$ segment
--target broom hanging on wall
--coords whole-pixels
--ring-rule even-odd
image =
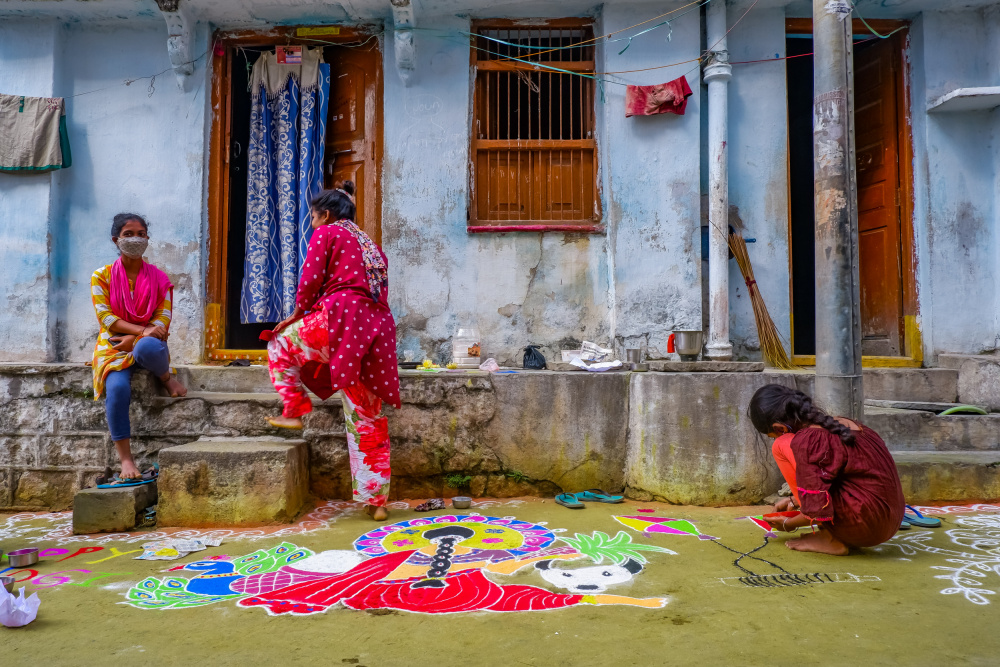
[[[757,330],[763,357],[770,366],[780,369],[791,370],[796,368],[791,362],[785,350],[776,327],[769,313],[762,297],[757,287],[745,240],[739,232],[730,232],[728,236],[728,245],[741,271],[750,296]]]

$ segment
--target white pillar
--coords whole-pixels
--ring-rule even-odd
[[[728,81],[732,78],[726,37],[727,25],[725,0],[711,0],[707,10],[707,43],[711,52],[703,74],[708,87],[709,219],[709,328],[705,355],[712,360],[728,360],[732,358],[732,345],[729,337],[728,234],[728,152],[727,148],[728,102]]]

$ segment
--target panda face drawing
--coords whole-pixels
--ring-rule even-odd
[[[610,586],[630,581],[635,575],[642,571],[643,567],[639,562],[634,559],[630,559],[620,565],[595,566],[569,569],[554,567],[552,561],[539,561],[534,565],[540,572],[543,579],[555,586],[566,589],[572,593],[581,595],[602,593]]]

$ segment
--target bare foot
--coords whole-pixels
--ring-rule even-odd
[[[267,418],[268,423],[273,426],[281,428],[301,430],[303,428],[303,424],[301,418],[287,418],[283,416],[271,417]]]
[[[119,476],[120,479],[139,479],[142,475],[132,460],[123,460],[121,466],[121,472]]]
[[[821,530],[812,534],[806,535],[800,538],[789,540],[785,542],[785,546],[790,549],[799,551],[820,553],[837,556],[847,556],[849,552],[849,548],[826,530]]]
[[[187,388],[172,374],[168,373],[166,379],[162,381],[166,390],[171,397],[184,397],[187,393]]]
[[[383,506],[378,507],[370,505],[366,505],[365,508],[366,513],[376,521],[386,521],[389,515],[388,510]]]

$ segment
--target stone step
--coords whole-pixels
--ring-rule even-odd
[[[939,363],[955,370],[958,374],[958,400],[964,402],[983,406],[990,410],[1000,411],[1000,355],[939,355]]]
[[[941,416],[925,411],[866,406],[864,423],[879,433],[891,451],[988,451],[1000,450],[1000,414],[980,415],[963,415]]]
[[[865,407],[882,408],[893,408],[897,409],[930,412],[935,414],[939,414],[953,408],[974,407],[979,407],[984,410],[983,406],[970,406],[960,403],[928,402],[866,399],[864,403]],[[974,414],[974,411],[967,413]]]
[[[157,481],[142,485],[104,489],[94,488],[83,489],[75,494],[73,502],[73,518],[72,522],[74,534],[89,534],[105,532],[113,533],[131,531],[137,526],[137,516],[147,508],[156,504],[158,494]]]
[[[954,403],[958,399],[958,372],[952,369],[942,368],[869,368],[863,370],[863,390],[866,398],[882,400]]]
[[[185,397],[156,396],[151,399],[151,404],[159,406],[165,406],[193,400],[201,400],[213,405],[229,403],[249,402],[256,404],[281,404],[281,397],[272,389],[271,393],[255,392],[203,392],[189,391]],[[340,405],[340,398],[338,393],[326,400],[327,404],[334,403]],[[323,404],[324,401],[315,396],[310,394],[313,406]]]
[[[304,440],[286,440],[270,437],[246,438],[221,438],[206,438],[160,451],[158,525],[163,526],[201,527],[267,525],[292,522],[304,505],[309,487],[308,446]]]
[[[1000,499],[1000,452],[990,452],[892,451],[900,475],[904,496],[910,504],[925,503],[986,501],[991,502]]]

